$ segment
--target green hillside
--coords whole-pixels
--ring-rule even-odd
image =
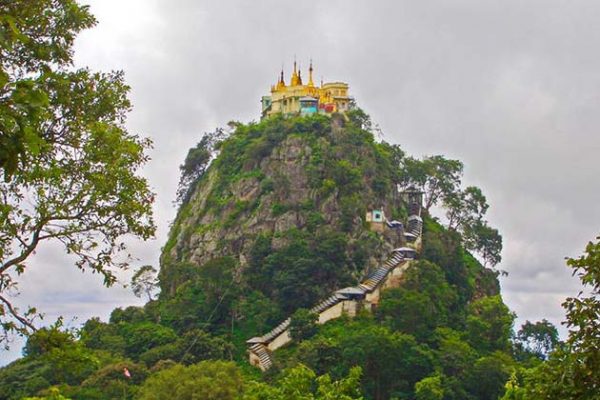
[[[184,161],[179,192],[180,207],[161,256],[159,279],[160,294],[144,306],[113,310],[109,323],[91,318],[80,331],[66,331],[57,326],[41,330],[29,338],[23,358],[0,370],[0,398],[17,399],[33,395],[77,399],[193,399],[497,399],[504,394],[506,383],[522,364],[540,360],[523,350],[517,351],[511,339],[514,316],[501,299],[495,266],[500,260],[501,236],[485,222],[486,199],[478,188],[461,186],[462,163],[439,156],[414,159],[397,146],[375,139],[369,117],[358,109],[343,115],[284,118],[276,116],[251,124],[232,123],[230,128],[205,135]],[[382,291],[375,308],[318,325],[308,310],[337,290],[356,285],[381,265],[396,247],[407,246],[407,236],[397,229],[373,229],[365,214],[378,209],[389,219],[406,223],[411,210],[401,192],[407,189],[424,191],[421,251],[393,287]],[[265,374],[248,363],[247,339],[262,335],[291,315],[293,342],[272,353],[273,365]],[[428,213],[436,206],[446,214],[443,224]],[[152,292],[152,278],[145,287]]]

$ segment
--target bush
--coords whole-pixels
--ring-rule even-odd
[[[186,367],[182,365],[176,365],[170,368],[162,370],[148,378],[141,388],[137,399],[142,400],[169,400],[173,399],[184,400],[193,400],[197,399],[210,400],[235,400],[242,394],[243,382],[241,373],[234,363],[221,361],[205,361]]]
[[[128,398],[132,398],[137,391],[139,386],[147,377],[149,373],[145,366],[131,362],[125,361],[108,365],[97,371],[86,379],[81,386],[82,391],[87,392],[88,396],[92,393],[101,392],[103,396],[98,399],[119,399],[124,398],[124,394]],[[129,371],[130,377],[125,377],[125,368]],[[87,399],[91,397],[84,396],[78,398]]]

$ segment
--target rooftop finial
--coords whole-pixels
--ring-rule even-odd
[[[293,73],[292,73],[290,85],[292,86],[296,86],[300,84],[299,81],[299,77],[298,73],[297,68],[296,56],[294,56]]]
[[[310,59],[309,72],[309,79],[308,86],[314,86],[313,77],[313,71],[312,58]]]
[[[278,80],[276,87],[277,90],[281,90],[281,89],[285,88],[284,73],[284,69],[282,64],[282,67]]]

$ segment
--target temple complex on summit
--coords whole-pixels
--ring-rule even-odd
[[[315,86],[313,79],[313,68],[311,60],[309,71],[308,81],[305,85],[302,79],[301,72],[294,60],[294,66],[289,85],[285,83],[283,69],[277,83],[271,87],[271,95],[262,97],[261,101],[262,105],[262,118],[275,114],[280,114],[289,115],[298,114],[303,115],[317,113],[321,113],[328,114],[336,112],[344,112],[348,110],[351,105],[352,98],[348,96],[348,84],[343,82],[333,82],[325,83],[321,82],[320,86]]]

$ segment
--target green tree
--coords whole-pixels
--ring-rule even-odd
[[[476,399],[497,399],[503,395],[505,390],[505,384],[511,375],[513,362],[507,354],[499,352],[495,352],[490,355],[478,359],[468,372],[466,379],[466,385],[469,393]]]
[[[193,328],[205,329],[216,324],[226,324],[230,326],[233,316],[233,306],[239,289],[234,279],[235,261],[232,257],[219,257],[209,261],[200,267],[192,264],[181,264],[182,269],[193,271],[175,291],[175,294],[161,301],[161,322],[181,332]]]
[[[186,400],[200,399],[207,400],[235,400],[242,394],[243,386],[243,379],[240,371],[234,363],[222,361],[204,361],[187,367],[180,365],[176,365],[152,375],[143,383],[137,398],[141,400],[169,400],[173,399]]]
[[[290,323],[290,335],[293,340],[300,341],[309,338],[315,334],[317,330],[318,315],[314,313],[307,309],[300,308],[292,315]]]
[[[145,311],[142,307],[134,306],[130,306],[123,309],[119,307],[114,309],[111,313],[109,321],[112,324],[117,324],[121,322],[130,323],[137,323],[144,322],[148,321]]]
[[[486,221],[482,221],[480,220],[468,225],[463,228],[463,241],[467,249],[480,254],[484,262],[484,265],[488,265],[494,266],[500,263],[501,259],[501,253],[503,246],[502,241],[502,237],[497,229],[491,228]]]
[[[45,367],[37,371],[50,384],[78,384],[99,367],[100,361],[93,352],[83,346],[81,342],[75,341],[75,338],[71,332],[59,330],[60,324],[47,328],[43,328],[30,335],[25,346],[24,351],[25,356],[29,359],[34,359],[41,362]]]
[[[53,85],[62,77],[63,69],[72,63],[72,47],[76,34],[81,30],[92,27],[96,21],[86,8],[78,6],[75,1],[23,1],[3,2],[0,6],[0,114],[0,166],[6,180],[27,163],[32,155],[36,155],[44,144],[62,139],[54,133],[61,132],[48,125],[48,119],[60,104],[52,103]]]
[[[36,331],[35,333],[29,336],[23,350],[23,354],[28,357],[36,357],[47,353],[54,349],[58,348],[63,349],[75,344],[75,338],[71,332],[60,330],[61,322],[59,319],[58,323],[50,327],[45,327]]]
[[[22,399],[25,400],[71,400],[61,394],[59,388],[55,387],[53,387],[49,389],[48,388],[47,393],[44,393],[44,397],[29,397]]]
[[[150,210],[154,198],[146,180],[137,174],[148,158],[145,153],[151,142],[125,131],[125,118],[131,106],[127,97],[128,89],[121,72],[95,73],[85,69],[71,69],[73,42],[78,32],[94,25],[96,21],[86,8],[71,0],[3,1],[0,5],[0,141],[0,168],[5,176],[0,188],[0,322],[4,335],[0,341],[5,341],[9,332],[24,334],[35,329],[32,320],[36,313],[35,309],[20,311],[12,305],[10,294],[17,292],[18,276],[27,269],[27,261],[41,243],[52,241],[63,245],[66,253],[74,255],[76,267],[102,273],[106,286],[115,283],[114,269],[126,267],[128,259],[120,256],[125,248],[121,238],[129,234],[147,239],[155,232]]]
[[[458,297],[454,289],[449,285],[441,268],[435,264],[425,260],[421,260],[411,265],[405,273],[403,283],[399,288],[386,290],[383,294],[377,313],[379,319],[383,320],[394,330],[398,330],[413,335],[419,339],[427,339],[437,327],[448,324],[449,317],[457,302]]]
[[[475,301],[469,306],[469,314],[467,318],[467,338],[470,345],[482,354],[488,353],[498,350],[507,351],[509,348],[513,324],[515,316],[502,301],[501,297],[499,295],[485,297]]]
[[[311,367],[317,374],[323,374],[336,371],[336,368],[342,363],[342,353],[343,349],[340,346],[339,341],[334,338],[323,337],[319,335],[309,340],[300,343],[298,349],[298,358],[300,362]]]
[[[132,399],[138,391],[139,386],[145,381],[149,374],[149,372],[144,365],[131,362],[132,361],[122,361],[106,365],[89,376],[75,391],[79,395],[75,398],[100,400],[109,399]],[[129,377],[126,375],[125,368],[129,373]]]
[[[345,234],[329,229],[324,229],[314,236],[304,232],[293,231],[289,233],[289,244],[282,248],[269,253],[268,239],[259,237],[255,244],[256,255],[252,255],[248,276],[249,285],[254,289],[258,289],[277,302],[283,311],[291,313],[300,307],[311,307],[320,299],[328,295],[330,291],[335,289],[351,282],[351,276],[348,270],[348,257],[345,251],[339,251],[348,247],[348,240]]]
[[[87,348],[99,350],[105,350],[114,354],[124,354],[126,345],[125,338],[120,335],[117,324],[110,324],[102,322],[99,318],[94,317],[85,322],[80,332],[80,340]]]
[[[467,342],[461,339],[461,332],[455,331],[448,328],[438,328],[435,333],[437,344],[437,361],[444,375],[448,377],[455,377],[463,380],[465,375],[472,367],[477,358],[477,353]]]
[[[569,329],[569,334],[566,343],[571,354],[574,382],[583,393],[600,393],[600,330],[600,236],[595,242],[589,242],[585,249],[585,253],[578,258],[571,258],[566,262],[573,270],[573,274],[579,278],[587,293],[583,291],[576,297],[568,297],[563,305],[566,311],[566,325]]]
[[[261,291],[253,291],[239,301],[237,308],[239,312],[241,320],[238,324],[243,326],[244,331],[249,332],[263,332],[268,331],[268,327],[275,326],[282,317],[280,310],[276,303],[267,297]]]
[[[180,167],[181,175],[177,190],[176,203],[187,203],[195,188],[196,184],[204,174],[208,168],[211,162],[217,154],[216,150],[221,142],[227,137],[226,133],[222,128],[218,128],[213,132],[205,133],[197,145],[189,150],[184,162]]]
[[[516,372],[513,372],[510,378],[507,382],[505,386],[505,392],[503,396],[500,400],[527,400],[525,391],[520,387]]]
[[[0,399],[20,400],[24,397],[33,395],[44,389],[49,387],[52,383],[45,377],[50,367],[38,358],[21,358],[0,369]]]
[[[360,322],[346,327],[341,334],[339,341],[342,352],[341,364],[349,368],[353,366],[360,366],[365,373],[362,382],[364,392],[369,394],[376,400],[386,399],[395,394],[412,392],[416,383],[432,372],[432,355],[425,347],[418,344],[414,337],[397,332],[393,333],[386,328],[367,324],[361,325]]]
[[[356,367],[350,369],[348,376],[336,381],[332,380],[329,374],[322,375],[317,377],[314,371],[301,364],[293,368],[288,369],[284,371],[281,378],[272,386],[267,384],[254,381],[249,382],[241,400],[362,400],[360,389],[361,368]]]
[[[125,339],[125,353],[127,356],[137,360],[141,354],[155,347],[174,342],[177,338],[177,334],[171,328],[150,322],[142,322],[140,323],[120,323],[118,327],[119,334]]]
[[[568,297],[563,304],[566,311],[566,320],[564,324],[570,329],[564,348],[559,347],[551,353],[548,360],[532,370],[523,385],[528,397],[534,399],[556,398],[567,399],[595,399],[600,391],[600,338],[598,334],[600,328],[600,236],[596,241],[587,243],[583,256],[568,259],[566,264],[573,269],[573,274],[580,279],[584,288],[577,297]]]
[[[446,216],[448,220],[448,229],[462,232],[462,241],[465,247],[469,250],[479,253],[484,261],[484,265],[489,265],[494,266],[500,263],[501,259],[502,243],[502,238],[497,229],[491,228],[488,223],[484,218],[486,212],[489,207],[486,198],[483,194],[480,189],[474,186],[469,186],[463,190],[451,192],[446,195],[443,200],[446,211]]]
[[[444,396],[444,390],[443,390],[441,377],[438,374],[433,376],[427,377],[416,383],[415,390],[416,400],[442,400]]]
[[[469,186],[463,190],[449,193],[444,199],[444,205],[446,209],[446,214],[448,221],[448,228],[454,230],[459,230],[465,225],[469,225],[476,221],[481,221],[486,212],[489,207],[486,198],[483,194],[480,189],[474,186]]]
[[[460,304],[464,305],[470,302],[475,290],[475,285],[472,278],[470,277],[472,268],[467,265],[469,258],[462,245],[462,237],[458,232],[452,231],[445,228],[430,217],[425,216],[424,221],[424,225],[423,242],[426,244],[422,251],[422,258],[443,267],[447,282],[455,288],[459,297]],[[479,269],[477,261],[473,259],[475,268]]]
[[[461,181],[463,169],[463,164],[457,160],[450,160],[438,155],[426,157],[422,160],[415,159],[410,157],[404,158],[404,167],[406,171],[405,180],[403,184],[407,187],[413,185],[420,189],[424,192],[424,208],[428,210],[439,202],[444,200],[448,195],[458,192]]]
[[[545,319],[534,323],[527,321],[523,324],[516,337],[517,341],[521,348],[541,359],[545,359],[552,350],[556,347],[559,342],[557,329],[554,325]]]
[[[134,274],[131,279],[131,286],[135,296],[141,298],[141,296],[145,294],[149,300],[147,301],[152,301],[154,292],[158,289],[157,270],[153,266],[149,265],[144,265],[137,270]]]
[[[140,355],[140,360],[144,362],[148,367],[152,367],[162,360],[169,359],[179,362],[186,365],[197,363],[204,360],[213,359],[231,359],[234,349],[233,344],[220,337],[215,337],[206,332],[197,329],[193,329],[188,331],[178,340],[154,347]]]

